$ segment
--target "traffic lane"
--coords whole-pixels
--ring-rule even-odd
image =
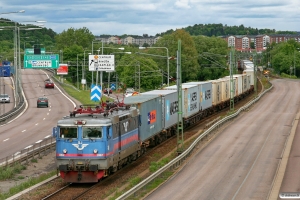
[[[279,161],[285,142],[291,128],[291,124],[296,113],[299,109],[297,102],[300,96],[300,92],[292,89],[295,88],[295,83],[287,80],[274,80],[274,89],[266,95],[246,113],[244,112],[220,132],[216,138],[211,143],[189,160],[187,165],[177,174],[146,198],[147,199],[265,199],[269,193]],[[300,86],[298,82],[296,87]]]
[[[300,139],[300,126],[298,122],[291,148],[291,149],[286,168],[285,172],[280,189],[280,193],[291,192],[300,192],[300,170],[299,172],[300,166],[300,145],[299,147]]]
[[[41,84],[41,81],[45,78],[45,74],[40,72],[42,70],[27,70],[22,71],[22,81],[25,94],[28,100],[28,107],[25,113],[11,123],[4,126],[0,127],[0,132],[5,134],[0,134],[0,142],[2,142],[1,146],[0,157],[1,158],[9,156],[30,145],[38,141],[43,139],[48,136],[51,136],[53,127],[56,126],[58,120],[64,116],[69,115],[69,111],[74,110],[74,104],[62,94],[60,92],[58,88],[52,89],[44,89]],[[37,108],[36,104],[36,100],[38,96],[45,95],[49,97],[49,108]]]
[[[0,103],[0,115],[1,115],[10,111],[15,107],[14,87],[12,78],[10,77],[0,77],[0,94],[8,94],[10,97],[10,103]]]

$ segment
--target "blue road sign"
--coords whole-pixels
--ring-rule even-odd
[[[96,85],[92,84],[91,87],[91,100],[94,101],[100,101],[101,95],[102,97],[101,87],[100,85]]]
[[[116,90],[116,86],[115,83],[111,83],[110,87],[112,90]]]

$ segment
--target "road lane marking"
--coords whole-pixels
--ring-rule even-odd
[[[50,135],[49,135],[44,138],[48,138],[52,136]]]
[[[41,140],[40,140],[34,143],[39,143],[43,141]]]
[[[4,140],[2,141],[5,142],[9,140],[9,138],[8,138]]]
[[[26,130],[21,131],[24,132],[26,132]]]

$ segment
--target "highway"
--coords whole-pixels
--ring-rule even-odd
[[[44,71],[37,69],[21,69],[22,77],[22,84],[28,106],[25,111],[19,117],[5,125],[0,126],[0,140],[1,144],[0,153],[0,158],[10,156],[23,149],[47,137],[51,137],[52,133],[52,128],[56,125],[58,120],[64,116],[69,115],[69,111],[73,110],[75,106],[80,104],[74,100],[73,100],[62,94],[56,83],[54,89],[44,88],[44,80],[48,77]],[[37,97],[46,95],[49,99],[49,108],[37,108]]]
[[[239,200],[254,199],[260,200],[268,198],[286,141],[290,133],[296,114],[299,110],[300,90],[296,89],[300,87],[300,82],[289,80],[278,79],[273,81],[274,88],[249,110],[240,115],[232,122],[223,128],[214,140],[191,158],[182,170],[144,199],[150,200],[155,199],[189,200],[235,199]],[[294,156],[297,161],[297,166],[299,166],[299,151]],[[294,179],[298,185],[293,188],[299,187],[299,174]],[[286,168],[291,171],[295,170],[295,166],[290,166],[292,169]],[[282,190],[288,188],[283,185]],[[299,143],[300,138],[298,137],[297,143]]]

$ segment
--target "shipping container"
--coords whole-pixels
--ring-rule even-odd
[[[230,78],[225,78],[225,77],[223,78],[217,79],[221,81],[221,96],[222,100],[220,101],[224,102],[229,100],[230,98]]]
[[[190,82],[182,84],[184,85],[196,85],[198,86],[199,96],[200,101],[199,104],[199,111],[205,110],[206,109],[212,107],[212,83],[210,82],[202,81],[204,82],[201,81],[197,82]]]
[[[141,116],[141,123],[139,135],[141,141],[145,141],[158,133],[163,129],[162,124],[162,104],[161,97],[160,97],[156,95],[137,95],[135,96],[131,96],[124,98],[124,103],[128,105],[135,106],[138,110],[139,108],[139,113]]]
[[[156,95],[160,97],[161,97],[162,105],[162,120],[163,128],[166,129],[178,123],[178,95],[177,90],[154,90],[148,92],[140,93],[140,95]]]
[[[248,79],[246,74],[241,74],[243,82],[243,93],[244,93],[249,89],[248,87],[249,83],[248,85]]]
[[[254,85],[254,70],[253,69],[251,70],[244,70],[243,73],[249,75],[250,77],[250,86],[253,85]]]
[[[220,83],[223,83],[219,80],[210,80],[209,82],[213,83],[212,84],[212,91],[213,91],[212,95],[213,99],[212,97],[213,101],[212,99],[212,105],[214,105],[214,106],[220,103],[221,103],[222,99],[222,84]]]
[[[243,78],[241,74],[234,74],[233,77],[236,78],[237,82],[236,80],[237,96],[241,95],[243,92]],[[230,76],[226,76],[227,78],[229,77],[230,79]]]
[[[200,103],[198,87],[197,85],[183,85],[182,83],[182,104],[183,114],[183,118],[187,118],[199,112],[199,101]],[[177,92],[177,85],[173,85],[173,86],[166,87],[163,89],[168,90],[176,90]]]

